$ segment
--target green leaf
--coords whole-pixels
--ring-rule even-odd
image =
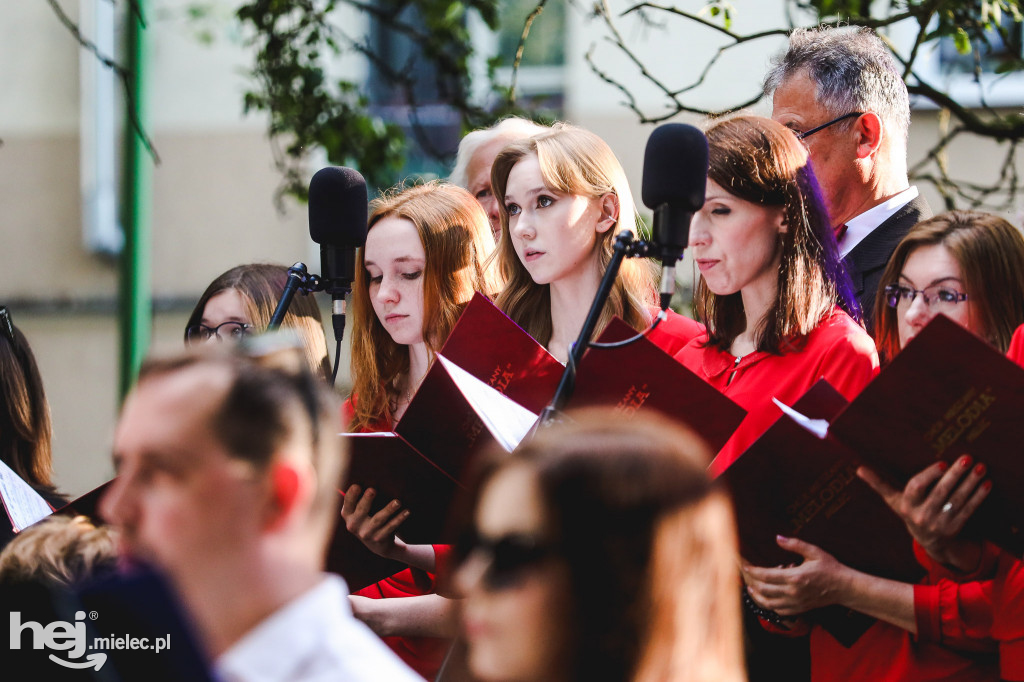
[[[963,27],[958,27],[956,31],[953,35],[954,43],[957,50],[960,54],[970,54],[972,50],[970,39],[966,31]]]

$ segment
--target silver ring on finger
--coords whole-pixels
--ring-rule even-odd
[[[943,513],[948,513],[952,511],[953,509],[953,504],[950,500],[942,506],[941,511]]]

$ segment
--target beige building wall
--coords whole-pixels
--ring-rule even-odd
[[[12,2],[0,27],[0,165],[0,304],[11,304],[15,322],[24,330],[37,354],[54,414],[56,480],[65,491],[79,495],[110,477],[109,446],[117,409],[116,269],[112,261],[83,249],[79,162],[80,66],[86,58],[45,3]],[[160,309],[154,319],[153,350],[166,353],[180,348],[184,322],[192,303],[211,279],[233,265],[251,261],[304,262],[319,271],[315,246],[309,241],[305,208],[290,202],[284,215],[272,203],[278,180],[262,117],[241,115],[247,56],[239,31],[230,20],[233,3],[222,0],[214,7],[214,44],[208,47],[196,40],[197,27],[183,19],[188,0],[163,0],[154,4],[150,17],[152,50],[150,130],[164,162],[154,170],[152,282]],[[582,56],[588,52],[608,74],[635,87],[639,106],[652,115],[664,110],[658,89],[638,79],[635,69],[607,40],[607,29],[580,10],[569,23],[565,84],[567,117],[605,137],[622,160],[637,196],[641,186],[643,150],[652,125],[643,125],[623,105],[624,95],[592,74]],[[621,33],[659,78],[673,88],[693,83],[710,54],[724,43],[714,31],[696,30],[681,20],[667,19],[665,32],[628,18],[616,21]],[[772,38],[735,51],[712,71],[699,89],[699,105],[714,109],[757,93],[770,54],[782,47],[784,38]],[[965,139],[950,150],[949,161],[957,176],[978,180],[995,175],[993,143]],[[742,33],[781,24],[783,3],[742,3],[733,28]],[[934,111],[918,111],[911,132],[911,160],[919,158],[939,133]],[[921,187],[935,210],[943,208],[933,189]],[[62,7],[77,20],[77,3],[62,0]],[[693,272],[684,263],[678,278],[692,283]],[[628,5],[622,0],[610,1],[616,15]],[[341,383],[346,383],[347,351],[343,358]],[[1017,223],[1019,205],[1007,214]],[[696,122],[696,116],[673,119]],[[754,111],[768,112],[763,102]]]
[[[83,493],[110,478],[110,440],[117,413],[118,334],[116,313],[117,269],[111,258],[91,253],[83,247],[80,188],[79,67],[87,59],[45,3],[13,3],[0,27],[0,122],[0,207],[0,304],[10,305],[14,321],[28,337],[41,368],[53,415],[56,482],[71,496]],[[262,117],[241,115],[247,57],[237,30],[226,23],[210,47],[195,39],[196,27],[183,19],[186,0],[165,1],[153,4],[149,14],[152,57],[149,129],[163,162],[153,171],[153,237],[152,288],[159,311],[154,316],[152,350],[167,353],[181,348],[185,318],[202,290],[216,276],[233,265],[251,261],[304,262],[319,272],[319,253],[309,238],[305,207],[289,200],[282,215],[273,204],[279,180]],[[78,3],[60,3],[73,20],[78,20]],[[220,12],[229,17],[232,3],[221,3]]]

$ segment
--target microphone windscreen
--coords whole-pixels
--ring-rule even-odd
[[[649,137],[645,151],[642,184],[642,201],[652,211],[665,203],[686,211],[697,212],[704,204],[708,166],[708,144],[705,134],[694,126],[678,123],[669,123],[657,127]]]
[[[308,214],[310,235],[313,241],[323,246],[350,247],[354,248],[363,246],[367,236],[368,197],[365,179],[358,171],[345,167],[325,167],[314,174],[309,184]]]

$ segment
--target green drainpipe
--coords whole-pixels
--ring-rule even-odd
[[[151,237],[153,160],[142,138],[130,123],[132,110],[136,121],[142,130],[149,130],[147,108],[148,44],[143,18],[147,7],[147,0],[136,0],[137,12],[127,11],[128,33],[127,67],[131,75],[131,91],[128,98],[129,116],[125,126],[123,216],[125,238],[120,262],[119,315],[120,349],[119,395],[122,400],[133,384],[149,346],[152,322],[151,287]]]

